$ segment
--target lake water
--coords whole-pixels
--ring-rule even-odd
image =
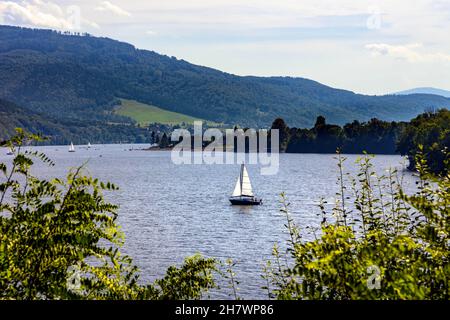
[[[135,263],[140,267],[143,281],[151,281],[162,276],[170,265],[180,264],[184,257],[197,253],[224,260],[231,257],[237,264],[234,269],[239,283],[239,296],[248,299],[266,298],[266,292],[260,288],[265,284],[261,278],[262,267],[270,257],[274,243],[284,243],[287,238],[284,226],[286,217],[280,212],[279,194],[284,191],[291,204],[292,215],[300,227],[319,225],[317,202],[323,197],[331,203],[337,190],[337,169],[335,155],[303,154],[281,154],[279,173],[272,176],[261,176],[258,165],[248,165],[248,169],[256,195],[264,199],[264,205],[244,208],[229,205],[228,197],[233,190],[239,171],[239,165],[176,165],[171,162],[170,152],[160,151],[153,152],[131,149],[142,149],[145,145],[97,145],[90,149],[78,147],[76,153],[69,153],[66,146],[58,147],[52,146],[35,148],[46,153],[57,164],[52,169],[37,163],[33,172],[40,177],[64,177],[67,170],[87,162],[88,172],[99,179],[117,184],[121,190],[106,195],[109,200],[120,205],[119,222],[126,235],[126,243],[123,250],[133,257]],[[408,190],[414,187],[414,177],[403,169],[405,160],[399,156],[379,155],[373,161],[375,169],[381,173],[391,167],[399,168],[404,177],[404,185]],[[231,291],[224,283],[222,290],[211,292],[213,298],[228,299]],[[346,170],[354,173],[357,168],[354,162],[358,155],[347,155]],[[8,159],[3,148],[0,155],[0,163]]]

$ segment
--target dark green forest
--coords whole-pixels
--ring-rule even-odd
[[[145,128],[136,127],[133,122],[109,123],[105,123],[99,120],[90,120],[88,119],[81,121],[73,119],[58,119],[28,110],[13,103],[0,99],[0,140],[9,138],[15,134],[15,128],[19,127],[25,128],[30,132],[44,136],[49,139],[37,143],[42,144],[47,144],[60,145],[72,142],[76,144],[99,143],[149,143],[151,138],[149,131]]]
[[[349,153],[360,154],[364,153],[375,154],[400,154],[409,157],[409,169],[413,170],[417,166],[415,159],[418,153],[422,152],[431,172],[445,174],[448,166],[445,165],[450,147],[450,110],[442,109],[434,112],[426,112],[407,122],[386,122],[374,118],[367,122],[354,121],[343,126],[328,124],[323,116],[318,117],[314,126],[310,129],[289,128],[283,119],[278,118],[272,123],[272,128],[280,130],[280,151],[290,153],[333,153],[339,149],[341,153]]]
[[[311,129],[295,128],[289,128],[283,119],[279,118],[272,123],[272,129],[280,129],[280,146],[281,152],[294,153],[334,153],[339,148],[342,153],[352,154],[361,154],[365,152],[373,154],[394,154],[398,153],[397,146],[397,141],[405,128],[408,126],[408,122],[388,122],[379,120],[374,118],[367,122],[360,122],[356,120],[343,126],[332,124],[328,124],[326,119],[322,116],[317,117],[315,125]]]
[[[405,127],[400,136],[397,145],[397,150],[403,155],[407,155],[409,159],[409,169],[413,169],[417,166],[416,157],[418,153],[422,152],[421,147],[423,147],[423,151],[430,171],[448,174],[450,160],[448,158],[450,147],[450,111],[442,109],[435,113],[430,112],[420,115],[414,119]]]
[[[367,121],[374,117],[388,121],[406,121],[429,108],[450,107],[450,99],[439,96],[422,94],[402,96],[389,95],[383,96],[367,96],[344,90],[335,89],[307,79],[286,77],[241,77],[205,67],[194,65],[179,59],[162,55],[152,51],[140,50],[129,44],[106,38],[95,37],[88,35],[76,35],[54,31],[5,26],[0,27],[0,97],[28,109],[56,119],[80,121],[124,122],[123,118],[114,115],[113,110],[118,98],[130,99],[157,106],[164,109],[233,126],[269,127],[274,118],[280,117],[288,120],[290,126],[311,127],[317,116],[322,115],[331,122],[342,125],[355,119]]]

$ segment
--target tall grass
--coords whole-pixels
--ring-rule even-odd
[[[268,297],[275,297],[279,299],[448,299],[450,295],[450,183],[448,174],[437,177],[430,174],[422,152],[419,152],[415,160],[418,174],[417,192],[411,196],[404,193],[396,170],[391,170],[381,177],[374,172],[370,156],[361,157],[357,162],[359,169],[357,176],[351,176],[345,172],[344,165],[346,159],[338,153],[337,158],[339,172],[338,179],[339,190],[336,196],[336,203],[331,211],[321,205],[322,222],[319,235],[312,241],[303,240],[307,229],[297,226],[289,212],[289,204],[282,194],[282,210],[286,218],[286,227],[289,232],[288,249],[284,254],[280,253],[278,246],[274,247],[272,260],[266,266],[263,276],[267,283],[264,289],[268,291]]]

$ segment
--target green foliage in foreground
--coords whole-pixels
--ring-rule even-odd
[[[372,168],[369,156],[359,159],[360,172],[356,177],[352,177],[344,172],[343,165],[345,158],[338,154],[340,174],[339,179],[340,191],[336,196],[337,200],[332,212],[327,212],[325,204],[321,204],[322,220],[320,230],[311,231],[308,227],[302,229],[296,226],[289,213],[289,204],[283,196],[283,211],[286,215],[290,238],[285,258],[277,246],[273,249],[274,259],[268,263],[264,277],[267,281],[268,296],[280,299],[450,299],[450,183],[449,174],[437,178],[430,175],[422,153],[418,152],[416,159],[417,169],[419,173],[417,194],[409,196],[402,191],[400,179],[395,171],[390,171],[384,176],[377,176]],[[315,235],[315,241],[306,241],[304,237],[308,231]]]
[[[22,147],[26,141],[39,138],[18,130],[18,135],[4,144],[14,148],[15,156],[11,165],[0,164],[0,299],[194,299],[201,298],[203,293],[214,286],[212,273],[215,269],[216,263],[214,259],[205,259],[198,255],[188,258],[180,268],[170,267],[165,277],[147,285],[141,285],[137,268],[128,256],[122,254],[119,250],[125,238],[116,223],[117,206],[104,201],[103,192],[115,190],[116,186],[82,175],[83,168],[79,168],[69,173],[66,180],[42,180],[31,175],[30,169],[37,158],[51,166],[54,164],[44,154],[23,152]]]
[[[269,298],[288,299],[450,299],[450,178],[448,174],[437,177],[432,176],[422,151],[419,147],[415,163],[418,171],[418,192],[411,196],[403,193],[401,177],[394,169],[381,176],[376,176],[371,163],[371,157],[366,156],[358,160],[360,170],[357,176],[351,176],[344,171],[345,158],[338,154],[339,182],[340,190],[336,195],[336,202],[330,213],[324,201],[320,206],[322,224],[317,230],[310,227],[298,228],[289,213],[289,205],[284,196],[282,212],[286,215],[289,234],[288,249],[284,254],[277,245],[273,250],[274,259],[269,261],[262,276],[266,281],[265,289]],[[218,270],[216,260],[203,258],[198,255],[186,259],[180,268],[170,267],[163,278],[146,285],[139,281],[139,273],[131,258],[119,253],[124,237],[116,223],[117,207],[105,201],[102,192],[115,190],[116,186],[82,175],[83,167],[70,172],[65,181],[58,179],[44,180],[31,176],[30,169],[36,159],[54,165],[44,154],[23,152],[22,147],[27,141],[39,138],[18,130],[18,135],[6,143],[16,153],[11,165],[0,164],[0,299],[200,299],[208,289],[215,287],[214,272],[223,275],[230,283],[234,298],[239,299],[233,261],[228,260],[225,273]],[[315,236],[306,240],[307,233]],[[450,163],[445,161],[446,169]]]

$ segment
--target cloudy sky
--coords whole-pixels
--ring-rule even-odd
[[[152,50],[198,64],[217,68],[234,74],[267,76],[276,75],[306,77],[332,86],[370,94],[383,94],[414,87],[429,86],[450,90],[450,0],[244,0],[85,0],[77,1],[55,0],[32,0],[0,1],[0,23],[5,24],[87,32],[99,36],[105,36],[131,43],[139,48]]]

